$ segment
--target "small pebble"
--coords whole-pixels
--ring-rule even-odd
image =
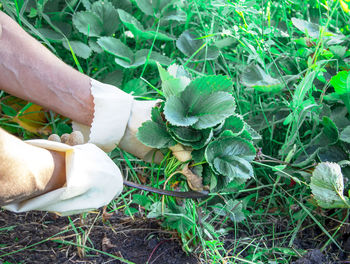
[[[56,134],[51,134],[48,138],[49,141],[60,142],[61,142],[61,141],[60,137]]]
[[[61,142],[63,143],[67,143],[67,141],[70,135],[67,133],[66,133],[62,135],[61,138]]]
[[[79,145],[84,143],[84,138],[81,132],[79,131],[75,131],[71,133],[68,138],[66,142],[66,144],[73,146],[75,145]]]

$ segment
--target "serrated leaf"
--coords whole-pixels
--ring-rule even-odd
[[[261,135],[256,131],[249,125],[246,122],[245,125],[245,132],[246,130],[248,134],[249,134],[251,138],[249,138],[249,140],[258,141],[262,139]],[[244,132],[243,130],[243,132],[242,135]]]
[[[164,111],[166,118],[171,124],[179,126],[192,126],[196,129],[203,129],[215,126],[223,121],[227,117],[234,114],[235,106],[233,97],[229,94],[225,92],[217,92],[207,95],[199,95],[195,93],[185,93],[187,88],[185,90],[179,97],[173,96],[168,99],[165,104]]]
[[[300,19],[293,17],[291,20],[293,24],[296,28],[314,38],[318,38],[319,36],[320,26],[316,24]]]
[[[201,140],[202,137],[200,132],[190,127],[182,127],[170,126],[169,129],[175,136],[175,137],[183,142],[195,142]]]
[[[102,37],[98,39],[97,43],[107,52],[119,58],[124,61],[131,63],[133,60],[134,55],[131,49],[118,39],[111,37]]]
[[[205,42],[201,39],[199,37],[196,33],[188,30],[185,30],[180,36],[176,43],[177,48],[184,54],[189,57],[193,56],[196,52],[196,54],[192,59],[192,61],[197,61],[212,60],[216,59],[219,55],[219,50],[214,46],[204,46]]]
[[[161,108],[157,107],[153,107],[151,113],[151,117],[152,121],[153,121],[161,125],[164,125],[165,127],[165,123],[162,117]]]
[[[173,95],[177,95],[185,89],[187,85],[185,85],[182,79],[174,77],[167,71],[158,63],[157,62],[158,69],[162,83],[162,89],[165,97],[167,98]]]
[[[235,222],[240,222],[244,220],[245,218],[243,211],[243,206],[242,202],[235,200],[230,199],[224,205],[220,203],[216,204],[214,208],[214,212],[219,215],[224,216],[229,216],[232,221]]]
[[[123,86],[123,91],[124,91],[135,96],[139,96],[143,95],[147,93],[147,86],[145,82],[140,79],[133,79],[129,81]]]
[[[339,140],[340,139],[342,141],[349,143],[350,143],[350,126],[347,126],[340,134]]]
[[[93,36],[95,37],[100,36],[103,31],[103,25],[100,19],[93,13],[89,11],[83,11],[79,12],[76,12],[73,16],[73,23],[77,30],[87,36]]]
[[[193,81],[186,87],[184,91],[175,96],[170,96],[165,104],[164,113],[167,119],[172,125],[181,126],[192,126],[196,129],[203,129],[215,126],[220,123],[226,118],[234,114],[235,106],[234,98],[229,93],[220,91],[223,90],[228,90],[230,86],[226,85],[229,81],[224,81],[224,85],[216,80],[225,80],[220,76],[210,76],[199,78]]]
[[[93,49],[91,50],[97,53],[102,53],[103,51],[103,49],[98,45],[96,40],[90,39],[88,43],[90,48]]]
[[[202,96],[196,103],[192,105],[191,113],[199,117],[198,121],[193,125],[194,128],[199,129],[203,129],[207,128],[212,127],[220,123],[226,118],[234,114],[235,106],[234,98],[229,94],[225,92],[217,92],[211,94],[207,96]]]
[[[118,29],[119,21],[118,13],[117,11],[111,3],[107,1],[98,1],[93,3],[91,7],[91,11],[97,16],[98,16],[101,22],[102,22],[103,28],[102,35],[110,36],[110,35],[114,34],[117,29]]]
[[[189,107],[185,101],[181,98],[176,96],[172,96],[165,102],[164,113],[164,114],[166,118],[172,125],[183,126],[189,126],[194,124],[200,119],[196,116],[188,116],[188,113]]]
[[[245,122],[243,121],[243,117],[239,115],[235,114],[227,118],[226,119],[221,129],[221,131],[223,131],[227,130],[231,132],[233,136],[237,136],[241,134],[244,130],[245,126]]]
[[[76,55],[82,58],[86,59],[90,57],[92,53],[92,51],[90,47],[84,43],[80,41],[71,41],[70,40],[69,45],[67,41],[63,41],[63,45],[66,49],[70,51],[70,46],[75,54]]]
[[[248,87],[251,87],[258,91],[263,92],[267,92],[276,93],[280,91],[283,87],[282,83],[279,80],[272,77],[261,69],[258,65],[251,65],[246,68],[242,74],[241,80],[242,84]]]
[[[159,217],[163,215],[162,210],[162,203],[160,202],[155,202],[151,204],[149,210],[150,208],[150,212],[147,214],[147,218],[155,218]],[[165,208],[165,212],[169,212],[169,209],[167,208]]]
[[[154,12],[152,4],[149,0],[136,0],[136,3],[140,10],[143,12],[147,15],[153,16],[154,14]]]
[[[152,39],[156,38],[157,40],[170,41],[174,40],[174,38],[164,33],[158,32],[151,30],[145,30],[141,23],[135,18],[131,15],[123,10],[119,9],[118,8],[119,17],[122,22],[134,35],[144,39]]]
[[[176,144],[176,143],[167,131],[165,127],[155,122],[151,121],[147,121],[142,124],[142,125],[138,130],[137,134],[136,135],[138,139],[141,142],[145,145],[153,148],[157,148],[159,149],[163,148],[167,148]]]
[[[204,147],[202,148],[197,150],[193,150],[191,153],[193,159],[195,163],[198,163],[203,161],[204,159],[205,148]],[[205,181],[203,184],[206,185]]]
[[[152,200],[146,195],[136,194],[135,193],[132,197],[132,202],[140,205],[146,208],[147,210],[151,205],[152,204],[153,204]]]
[[[212,129],[210,129],[196,130],[190,127],[179,127],[169,126],[168,128],[171,135],[175,140],[183,145],[187,146],[191,146],[195,150],[203,148],[204,146],[208,144],[213,136],[213,132]]]
[[[343,177],[340,166],[336,163],[324,162],[318,165],[315,169],[312,175],[311,180],[310,186],[315,199],[320,206],[324,208],[349,208],[349,199],[343,195],[344,188],[343,181]]]
[[[191,83],[191,87],[193,87],[202,93],[211,93],[217,91],[230,92],[228,93],[232,92],[233,86],[232,80],[229,77],[221,75],[210,75],[202,77],[201,77],[194,79]]]
[[[237,138],[229,137],[224,138],[220,138],[216,140],[211,142],[207,147],[205,153],[205,157],[212,169],[219,174],[226,176],[231,180],[235,178],[248,179],[254,175],[253,169],[250,162],[254,160],[256,153],[254,148],[251,143],[245,140]]]
[[[151,53],[148,58],[148,55],[150,51],[145,49],[143,49],[138,51],[133,55],[132,60],[131,62],[127,62],[118,58],[115,59],[116,63],[120,65],[125,68],[133,68],[138,67],[145,64],[146,62],[149,64],[154,65],[158,62],[160,64],[165,65],[169,65],[172,61],[167,57],[157,52],[153,51]]]

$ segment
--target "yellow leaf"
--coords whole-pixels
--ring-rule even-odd
[[[37,134],[43,134],[47,135],[51,133],[51,129],[47,124],[47,120],[45,116],[45,114],[42,107],[38,105],[34,104],[31,104],[26,110],[22,112],[21,111],[11,120],[14,122],[18,123],[21,127],[30,132]]]

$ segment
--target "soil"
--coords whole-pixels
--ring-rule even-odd
[[[6,211],[0,211],[0,264],[25,263],[35,264],[40,263],[125,263],[115,259],[115,257],[121,258],[131,263],[192,264],[201,262],[193,255],[188,255],[182,250],[180,240],[176,233],[171,231],[162,229],[158,221],[144,218],[130,218],[118,213],[110,214],[105,213],[101,212],[91,213],[84,217],[77,215],[69,217],[62,217],[49,213],[34,212],[17,214]],[[336,240],[342,250],[331,243],[321,253],[320,249],[328,239],[319,227],[311,222],[305,221],[306,227],[299,232],[293,241],[292,248],[296,250],[304,250],[305,254],[293,257],[290,263],[299,264],[321,264],[350,263],[350,225],[346,224],[339,232]],[[229,256],[235,253],[231,250],[235,245],[237,237],[263,238],[264,228],[257,231],[239,228],[238,235],[230,232],[225,238],[225,251],[221,254]],[[268,248],[273,247],[273,243],[289,249],[289,240],[283,237],[276,236],[273,241],[269,239],[263,241]],[[276,224],[276,232],[282,232],[287,230],[288,223],[282,219],[269,219]],[[251,253],[243,244],[237,248],[235,252],[241,252],[240,256],[244,258]],[[330,230],[339,225],[339,221],[330,221],[325,224]],[[85,244],[85,248],[76,246]]]
[[[135,263],[190,264],[199,262],[194,256],[188,255],[182,250],[179,238],[174,232],[163,230],[157,221],[148,219],[135,219],[127,218],[113,214],[90,214],[83,219],[78,215],[70,218],[66,217],[60,217],[54,214],[35,212],[17,214],[6,211],[0,211],[0,264],[19,263],[94,263],[125,263],[111,257],[115,256]],[[82,241],[86,240],[85,246],[93,249],[88,249],[75,246],[79,241],[79,237],[75,234],[74,227],[79,235]],[[110,256],[102,253],[107,252]]]

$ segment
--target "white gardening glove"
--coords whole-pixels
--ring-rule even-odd
[[[57,212],[62,215],[66,215],[84,212],[104,206],[121,193],[123,186],[123,179],[120,170],[108,156],[108,155],[99,148],[90,143],[81,145],[72,146],[62,143],[45,140],[29,140],[25,142],[31,145],[49,150],[57,151],[65,153],[66,179],[66,184],[60,188],[22,202],[8,204],[3,208],[15,212],[22,212],[34,210],[51,211]]]
[[[93,97],[94,106],[94,116],[91,128],[73,121],[73,130],[82,132],[86,141],[87,142],[95,144],[105,151],[110,152],[117,146],[134,155],[147,161],[151,161],[155,150],[140,143],[136,137],[137,130],[143,122],[151,119],[151,111],[158,101],[138,101],[134,99],[132,95],[126,93],[114,86],[102,83],[91,78],[91,93]],[[161,160],[161,155],[157,152],[154,160]]]

